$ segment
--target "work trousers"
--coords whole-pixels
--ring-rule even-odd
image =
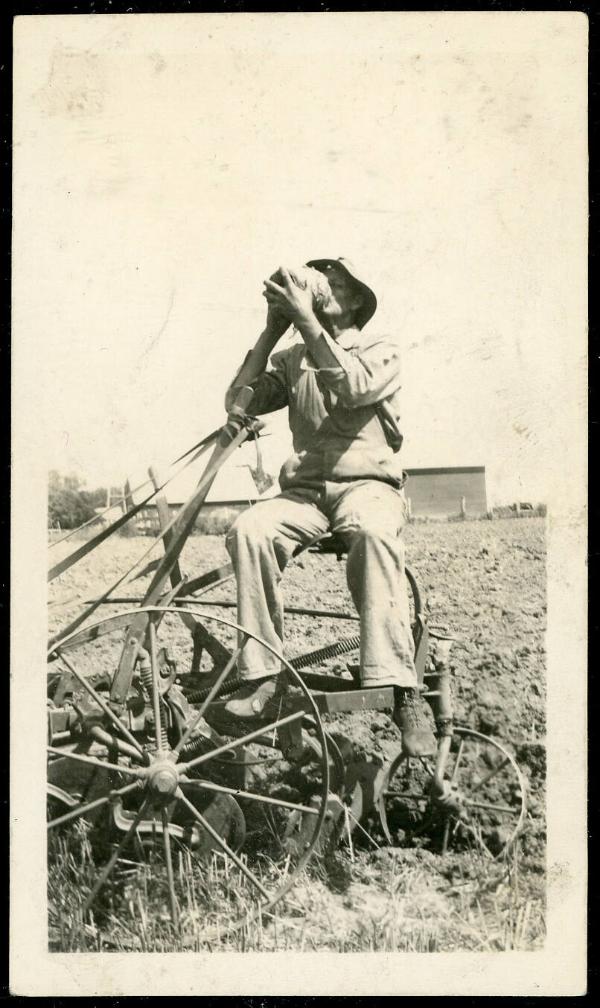
[[[391,685],[414,688],[417,684],[413,657],[414,649],[410,623],[407,583],[404,571],[404,550],[401,534],[407,515],[403,492],[384,482],[376,480],[357,480],[349,482],[324,482],[313,485],[293,487],[275,498],[257,503],[239,516],[226,537],[226,545],[234,567],[237,583],[238,622],[272,646],[279,655],[283,654],[284,622],[281,582],[284,568],[297,548],[308,545],[331,531],[343,537],[348,547],[346,571],[348,586],[360,618],[360,656],[361,684],[366,687]],[[238,661],[239,675],[250,680],[280,673],[281,661],[263,646],[248,639]],[[319,601],[318,582],[312,586],[312,600],[316,607]]]

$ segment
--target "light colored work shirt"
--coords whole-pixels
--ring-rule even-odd
[[[251,384],[255,394],[246,410],[252,415],[262,415],[288,406],[294,453],[283,465],[279,477],[282,490],[318,482],[375,479],[397,484],[403,479],[398,453],[389,445],[378,411],[382,402],[386,402],[388,415],[397,421],[399,417],[400,360],[398,347],[384,338],[368,335],[357,329],[348,329],[334,341],[325,331],[321,334],[331,366],[317,367],[302,341],[271,356],[269,369]],[[226,406],[233,400],[237,387],[235,377],[226,396]]]

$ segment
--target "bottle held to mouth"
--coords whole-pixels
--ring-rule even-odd
[[[315,268],[306,266],[301,266],[288,269],[288,273],[296,286],[303,290],[310,289],[313,295],[313,310],[326,307],[332,295],[331,289],[326,276]],[[279,269],[269,278],[276,283],[282,284],[283,280]]]

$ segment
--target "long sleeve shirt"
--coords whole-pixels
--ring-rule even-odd
[[[302,341],[272,355],[269,369],[251,384],[255,394],[247,408],[250,414],[261,415],[288,407],[294,453],[283,465],[278,479],[282,489],[325,481],[343,481],[357,479],[377,479],[396,484],[401,480],[402,472],[398,455],[388,441],[379,412],[383,402],[389,418],[398,420],[399,392],[401,383],[399,350],[393,343],[383,338],[365,334],[356,329],[349,329],[334,340],[325,332],[321,333],[320,361],[327,360],[327,366],[317,366]],[[236,375],[226,395],[226,407],[230,405],[236,393]]]

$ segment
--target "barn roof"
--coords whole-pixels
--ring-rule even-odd
[[[414,475],[443,475],[458,474],[481,473],[485,473],[485,466],[454,466],[450,467],[411,468],[405,470],[409,476]]]

